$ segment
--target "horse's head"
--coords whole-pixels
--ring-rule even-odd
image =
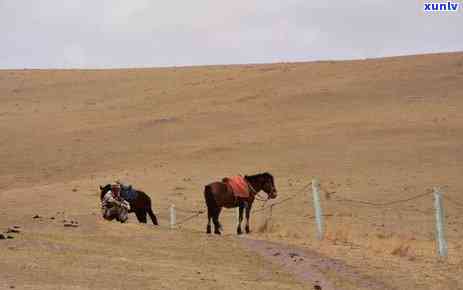
[[[264,181],[262,186],[262,190],[267,193],[269,199],[273,199],[277,197],[277,190],[274,182],[274,178],[270,173],[266,172],[262,174]]]
[[[251,176],[246,176],[246,179],[252,182],[254,180],[256,183],[256,189],[257,191],[261,190],[265,192],[268,196],[269,199],[273,199],[277,197],[277,189],[276,189],[273,176],[270,173],[266,172],[264,173]]]
[[[100,192],[100,199],[103,200],[104,196],[107,192],[111,190],[111,184],[108,184],[104,186],[99,185],[101,186],[99,186]]]

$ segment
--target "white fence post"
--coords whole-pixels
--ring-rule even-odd
[[[336,244],[337,242],[337,228],[338,218],[338,214],[336,210],[334,213],[332,225],[332,235],[333,243]]]
[[[271,231],[273,227],[273,221],[272,217],[273,213],[273,208],[274,204],[272,204],[271,206],[270,204],[268,215],[268,231]]]
[[[319,240],[323,240],[324,236],[323,221],[323,216],[322,209],[320,203],[320,181],[316,178],[315,177],[312,181],[312,186],[313,200],[315,212],[315,216],[317,225],[317,236]]]
[[[176,220],[175,204],[174,206],[173,203],[170,207],[170,228],[173,229],[175,228]]]
[[[439,256],[444,257],[446,257],[448,253],[448,249],[447,244],[445,237],[445,232],[444,223],[445,225],[444,216],[444,211],[442,203],[442,194],[438,188],[434,188],[434,192],[435,204],[434,202],[436,213],[436,230],[438,245],[438,252]]]

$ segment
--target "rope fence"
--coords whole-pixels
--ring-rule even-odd
[[[175,212],[186,213],[190,213],[192,214],[180,220],[175,222],[175,226],[179,226],[202,215],[206,213],[207,209],[195,210],[179,208],[175,205]],[[285,203],[293,199],[305,191],[310,184],[311,186],[311,182],[299,189],[296,194],[294,194],[291,196],[277,202],[275,202],[268,206],[264,205],[269,201],[267,200],[262,200],[264,203],[262,207],[254,210],[251,212],[255,213],[262,212],[271,208],[272,207]],[[170,210],[169,208],[169,213],[166,215],[170,215]],[[156,212],[159,213],[159,211]]]
[[[434,236],[437,243],[437,252],[440,257],[445,257],[448,255],[447,244],[445,233],[445,220],[446,216],[444,213],[443,200],[447,201],[451,205],[458,209],[463,209],[463,203],[440,192],[440,189],[436,188],[432,190],[427,189],[422,193],[405,198],[384,202],[376,202],[365,200],[360,200],[341,197],[328,197],[333,193],[324,189],[321,185],[318,179],[314,180],[304,185],[292,195],[280,200],[275,201],[259,198],[255,200],[263,202],[261,206],[252,210],[252,213],[267,213],[265,217],[267,223],[271,219],[275,208],[279,207],[297,198],[302,194],[310,194],[312,191],[314,214],[309,214],[301,215],[301,218],[315,220],[316,226],[316,233],[319,240],[323,240],[325,233],[325,219],[329,218],[331,223],[348,218],[358,220],[371,225],[371,218],[364,218],[353,213],[347,215],[336,212],[323,213],[321,204],[334,202],[341,204],[351,204],[364,207],[368,207],[374,210],[383,209],[376,217],[383,220],[391,220],[391,215],[385,216],[393,210],[397,214],[396,219],[401,220],[405,217],[402,212],[419,213],[430,218],[419,220],[430,224],[435,223],[435,234],[423,233],[418,230],[413,229],[413,233],[430,238]],[[206,213],[206,208],[195,210],[181,208],[171,205],[168,211],[170,226],[171,229],[184,226],[188,222],[192,221]],[[433,208],[426,209],[408,208],[401,208],[397,211],[397,205],[405,205],[413,201],[422,199],[427,197],[433,197],[434,201]],[[236,224],[238,221],[238,210],[223,213],[233,213]],[[177,212],[184,216],[179,220],[176,219]],[[325,193],[325,199],[321,200],[320,196],[321,192]],[[372,223],[372,226],[377,227],[381,224]],[[311,201],[307,198],[305,204]],[[394,205],[394,209],[390,207]],[[384,223],[380,226],[384,227]]]
[[[463,202],[456,201],[456,200],[447,196],[443,196],[443,198],[450,202],[453,205],[462,209],[463,209]]]
[[[397,204],[404,203],[422,198],[428,196],[432,194],[431,192],[424,192],[426,193],[419,194],[406,199],[402,199],[388,202],[380,203],[376,203],[368,201],[363,201],[350,199],[344,198],[339,198],[333,199],[336,201],[343,202],[358,203],[356,204],[368,205],[374,207],[385,207]]]

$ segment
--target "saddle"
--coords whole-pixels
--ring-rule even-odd
[[[136,199],[138,194],[136,190],[135,191],[131,185],[127,186],[121,186],[121,195],[123,199],[130,202],[135,200]]]
[[[250,193],[249,186],[247,182],[243,176],[239,175],[238,176],[226,177],[221,180],[227,185],[228,189],[232,192],[235,197],[245,198],[249,198],[250,197]]]

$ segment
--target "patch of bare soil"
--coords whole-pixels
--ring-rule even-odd
[[[378,290],[395,289],[387,285],[383,282],[361,273],[355,268],[347,264],[343,261],[325,256],[311,250],[262,240],[246,239],[241,239],[242,243],[246,248],[259,254],[266,259],[279,266],[284,270],[293,275],[301,281],[316,289],[332,290],[337,289],[365,289]]]

